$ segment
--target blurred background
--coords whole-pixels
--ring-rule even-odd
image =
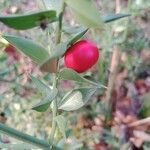
[[[93,0],[102,15],[103,16],[118,12],[123,13],[131,13],[131,17],[122,19],[105,25],[103,31],[95,30],[90,30],[85,38],[90,40],[97,44],[100,49],[101,57],[97,65],[84,74],[86,78],[100,82],[107,86],[110,70],[114,60],[111,57],[113,53],[113,49],[114,45],[119,44],[120,58],[119,70],[116,76],[116,82],[111,99],[118,99],[114,106],[114,118],[111,123],[111,128],[104,126],[104,119],[105,111],[102,99],[104,98],[106,91],[99,91],[96,93],[85,107],[73,112],[65,113],[64,114],[69,120],[67,132],[70,135],[66,144],[68,150],[77,149],[107,150],[119,149],[120,142],[118,138],[122,129],[120,129],[121,125],[130,123],[134,120],[137,121],[143,118],[149,117],[150,113],[150,0],[118,0],[114,1],[110,0]],[[34,104],[36,104],[41,97],[41,93],[37,91],[33,84],[29,78],[29,74],[34,75],[51,85],[52,81],[51,74],[42,73],[36,64],[35,64],[27,57],[19,53],[17,53],[14,47],[8,45],[8,43],[2,39],[0,39],[0,122],[19,130],[30,134],[40,138],[46,139],[51,130],[51,112],[50,110],[44,113],[38,113],[31,109]],[[28,30],[22,31],[18,31],[8,28],[1,23],[0,26],[0,33],[19,35],[30,38],[44,45],[48,45],[47,49],[52,46],[54,35],[55,37],[54,26],[46,26],[46,28],[38,27]],[[21,14],[46,9],[41,0],[35,0],[31,1],[25,0],[0,0],[0,15]],[[68,8],[65,12],[62,41],[66,41],[67,37],[72,36],[81,30],[82,27],[74,20]],[[149,150],[150,148],[150,138],[140,138],[130,134],[130,130],[126,130],[128,139],[124,142],[124,146],[128,146],[128,141],[132,142],[133,148]],[[67,91],[76,85],[69,81],[60,81],[59,89],[60,91],[60,97],[64,95],[64,91]],[[0,141],[4,143],[15,142],[15,139],[2,135],[1,136]],[[53,0],[47,8],[56,8],[60,0]],[[149,132],[149,127],[150,123],[144,124],[143,129],[139,129],[141,133]],[[63,58],[61,62],[61,67],[63,67]],[[49,38],[49,33],[51,33],[51,38]],[[63,144],[63,139],[59,144]],[[62,136],[58,134],[57,136]]]

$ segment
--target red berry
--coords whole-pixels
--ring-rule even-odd
[[[88,41],[84,40],[80,40],[82,41],[79,41],[74,44],[70,47],[69,47],[64,56],[64,60],[65,64],[66,67],[74,70],[79,73],[85,72],[86,71],[90,68],[98,61],[99,55],[99,51],[97,47],[92,43]]]

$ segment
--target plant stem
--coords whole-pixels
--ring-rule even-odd
[[[61,11],[59,15],[59,23],[57,27],[56,34],[56,44],[59,44],[61,41],[62,25],[63,16],[65,7],[65,2],[62,0],[61,5]]]
[[[57,115],[57,97],[53,102],[52,115],[53,115],[52,118],[52,128],[51,133],[49,139],[50,145],[51,143],[51,149],[53,144],[56,128],[56,123],[54,119]],[[56,88],[57,86],[57,77],[55,73],[54,75],[53,84],[53,88]]]
[[[105,99],[106,105],[108,111],[106,117],[106,122],[109,122],[110,118],[111,120],[112,115],[112,111],[113,103],[111,98],[112,96],[112,92],[113,92],[116,80],[116,77],[118,72],[118,68],[120,60],[120,50],[118,46],[114,46],[114,48],[112,56],[111,64],[110,68],[111,74],[108,80],[108,86]]]
[[[50,149],[52,149],[54,141],[54,138],[56,130],[56,125],[57,125],[55,121],[56,120],[54,120],[57,115],[57,98],[53,101],[52,116],[52,128],[51,133],[49,139],[49,141],[52,146],[50,146]],[[59,15],[59,21],[56,31],[57,31],[56,34],[56,44],[59,44],[61,41],[62,25],[63,13],[64,13],[65,5],[64,1],[62,1],[61,6],[61,11]],[[58,87],[57,86],[57,74],[54,74],[53,87],[54,88]],[[57,71],[59,68],[58,59],[57,62]]]
[[[115,45],[113,49],[114,49],[112,55],[112,57],[110,67],[110,71],[111,73],[108,80],[108,87],[106,93],[105,99],[107,112],[105,120],[106,124],[109,124],[109,122],[112,118],[112,114],[113,108],[115,105],[115,103],[113,99],[112,98],[113,91],[115,90],[115,84],[118,72],[119,65],[120,61],[121,53],[120,49],[118,45]],[[121,1],[119,0],[114,1],[116,2],[116,13],[120,13],[121,7]]]

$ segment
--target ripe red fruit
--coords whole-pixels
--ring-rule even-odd
[[[86,40],[82,40],[75,43],[75,44],[70,47],[69,47],[64,56],[64,60],[65,64],[66,67],[74,70],[79,73],[85,72],[86,71],[90,68],[98,61],[99,55],[99,51],[97,47],[92,43]]]

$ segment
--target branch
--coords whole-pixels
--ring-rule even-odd
[[[115,85],[117,73],[118,73],[118,68],[120,60],[120,49],[116,46],[115,46],[113,51],[111,63],[110,69],[110,73],[111,71],[110,76],[108,82],[108,87],[106,93],[105,101],[108,109],[108,113],[106,119],[107,117],[106,121],[107,120],[111,118],[112,110],[112,105],[113,103],[111,99],[112,93]]]

